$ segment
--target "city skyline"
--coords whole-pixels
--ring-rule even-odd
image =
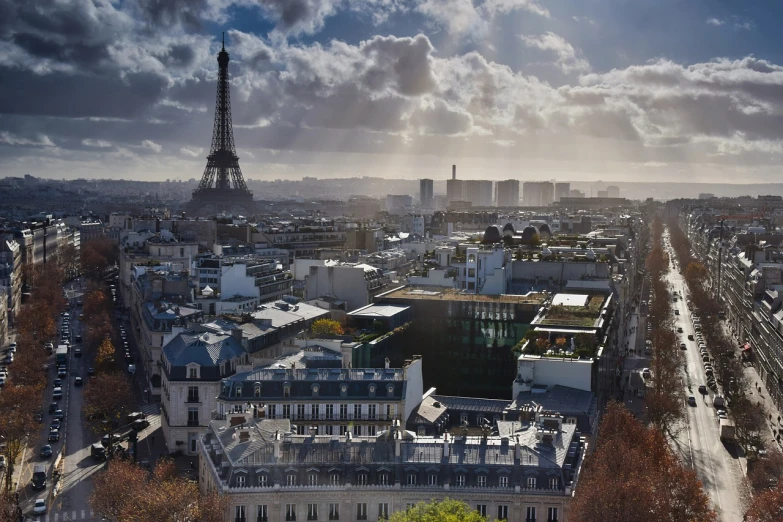
[[[772,21],[782,8],[763,3],[741,7],[684,5],[666,0],[653,6],[590,2],[514,0],[458,1],[423,0],[349,3],[332,0],[180,3],[139,1],[118,4],[104,1],[1,3],[0,41],[5,50],[0,70],[15,81],[0,87],[0,163],[6,175],[31,175],[49,178],[126,178],[143,180],[199,178],[207,154],[214,102],[215,60],[223,30],[232,59],[231,70],[237,150],[248,179],[368,176],[447,179],[451,163],[458,163],[462,179],[607,181],[774,182],[783,150],[776,103],[783,79],[783,58]]]

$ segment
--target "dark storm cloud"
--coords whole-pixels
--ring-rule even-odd
[[[163,97],[168,81],[166,77],[154,72],[129,73],[122,77],[88,75],[84,74],[57,74],[38,75],[30,71],[0,67],[0,114],[20,114],[71,117],[92,117],[133,118]]]
[[[147,23],[156,28],[169,28],[181,24],[186,30],[199,30],[202,26],[201,18],[209,7],[207,0],[136,0],[141,13]]]
[[[13,37],[13,42],[34,57],[48,59],[63,63],[73,64],[81,66],[92,66],[108,58],[108,48],[104,45],[86,45],[78,42],[62,43],[30,33],[15,33]]]
[[[157,56],[160,61],[166,66],[179,67],[188,67],[192,65],[196,57],[196,53],[192,46],[187,44],[175,44],[168,48],[166,52]]]

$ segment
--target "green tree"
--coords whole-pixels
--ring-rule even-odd
[[[486,518],[463,502],[446,498],[442,501],[420,502],[408,510],[394,513],[389,519],[389,522],[486,522]]]
[[[342,335],[344,331],[340,323],[337,321],[329,319],[317,319],[311,326],[311,332],[314,336],[327,335]]]

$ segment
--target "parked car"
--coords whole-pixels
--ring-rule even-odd
[[[50,431],[59,430],[61,426],[61,420],[56,418],[51,421],[50,427]]]
[[[696,401],[695,396],[691,395],[688,398],[688,404],[691,406],[696,406]]]
[[[63,368],[59,369],[58,370],[58,374],[57,372],[58,378],[65,378],[67,375],[67,370]]]
[[[45,499],[41,498],[37,499],[36,499],[34,504],[33,511],[34,514],[45,514],[47,509],[46,507],[46,503]]]
[[[55,380],[54,378],[53,385],[55,387],[62,387],[62,379],[60,378],[56,378]]]
[[[58,400],[62,398],[63,393],[62,392],[62,388],[60,387],[55,387],[53,391],[53,398],[54,400]]]
[[[50,403],[48,411],[50,414],[54,413],[58,408],[58,403],[54,402]]]
[[[51,430],[48,437],[48,441],[51,442],[56,442],[60,440],[60,434],[59,430],[55,429]]]

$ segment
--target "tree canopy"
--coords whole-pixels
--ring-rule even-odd
[[[570,520],[577,522],[624,522],[636,520],[661,520],[701,522],[717,521],[716,514],[710,506],[708,497],[694,471],[685,468],[671,450],[662,432],[654,427],[648,427],[638,420],[621,404],[609,403],[601,423],[595,452],[586,461],[570,510]]]
[[[325,319],[319,319],[313,322],[311,328],[312,334],[316,336],[321,335],[342,335],[344,331],[341,325],[337,320]]]
[[[415,505],[411,508],[405,511],[396,512],[389,517],[389,522],[486,522],[486,518],[463,502],[446,498],[442,501],[420,502]]]

